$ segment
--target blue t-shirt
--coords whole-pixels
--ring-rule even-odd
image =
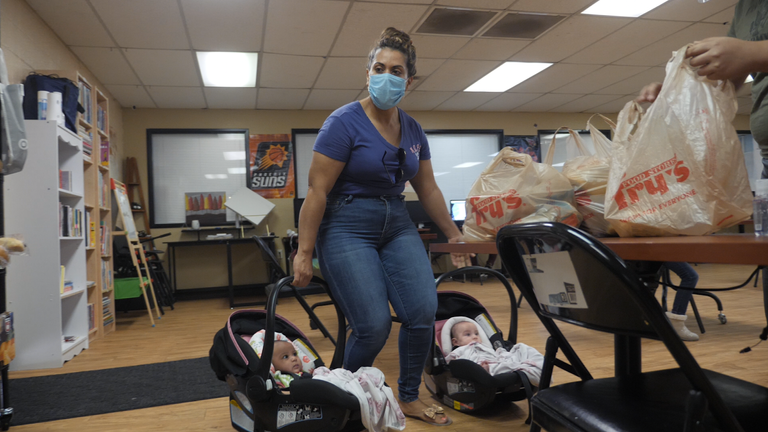
[[[371,122],[360,103],[355,101],[336,110],[325,121],[314,144],[314,151],[346,164],[330,193],[332,194],[365,196],[398,195],[403,192],[405,183],[417,174],[420,160],[427,160],[431,158],[426,136],[418,122],[398,108],[401,128],[400,148],[405,149],[406,157],[403,167],[404,174],[399,183],[395,184],[394,179],[399,166],[398,155],[398,148],[386,141]]]

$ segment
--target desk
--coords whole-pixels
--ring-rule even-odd
[[[183,247],[188,247],[218,245],[225,245],[227,253],[228,291],[230,307],[248,306],[255,303],[241,304],[235,304],[234,299],[234,290],[232,270],[232,259],[231,244],[250,243],[256,245],[255,241],[251,238],[231,238],[229,239],[203,240],[165,242],[168,248],[168,256],[171,269],[171,284],[175,293],[177,289],[176,264],[176,248]],[[266,240],[274,253],[275,250],[274,239],[278,237],[272,236],[259,237]],[[258,251],[258,248],[253,249]]]
[[[768,265],[768,237],[757,237],[752,234],[719,234],[721,235],[662,237],[608,238],[597,239],[606,245],[624,260],[642,263],[672,261],[681,261],[697,263]],[[616,374],[634,374],[641,371],[641,345],[639,337],[615,336]],[[430,253],[473,253],[494,254],[498,253],[495,242],[464,242],[462,243],[430,243]],[[764,297],[768,298],[768,292],[764,291]]]
[[[182,229],[180,232],[185,233],[189,232],[197,234],[197,240],[201,242],[200,235],[201,232],[214,232],[217,234],[231,231],[235,231],[234,238],[240,238],[241,229],[233,226],[231,227],[202,227],[198,229],[186,228]],[[254,228],[251,224],[248,226],[243,226],[243,231],[248,231]]]

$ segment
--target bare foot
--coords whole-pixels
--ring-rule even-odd
[[[416,418],[429,424],[431,424],[440,426],[452,424],[452,420],[447,416],[442,407],[435,405],[430,406],[420,400],[407,403],[399,400],[400,407],[406,417]]]

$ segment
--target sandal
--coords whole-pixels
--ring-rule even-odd
[[[438,426],[446,426],[452,424],[452,419],[448,418],[445,413],[443,408],[437,405],[433,404],[431,407],[423,409],[420,415],[413,415],[404,413],[405,416],[417,419],[422,421],[428,424]],[[446,418],[446,422],[438,422],[437,419],[438,415],[442,418]]]

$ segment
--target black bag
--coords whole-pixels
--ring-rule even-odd
[[[79,89],[77,85],[71,80],[53,75],[43,75],[32,72],[27,77],[24,82],[24,97],[23,104],[24,118],[31,120],[38,119],[38,106],[37,95],[38,91],[58,92],[62,94],[62,109],[65,119],[65,124],[66,128],[77,134],[77,120]]]

